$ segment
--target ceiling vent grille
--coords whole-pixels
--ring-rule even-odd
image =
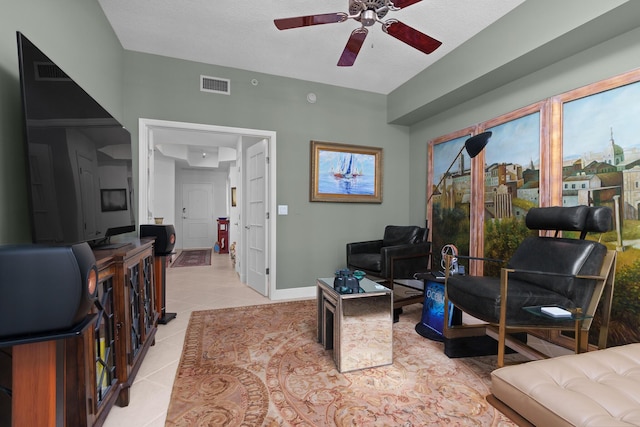
[[[200,90],[204,92],[223,94],[230,95],[230,80],[214,77],[200,75]]]
[[[57,66],[51,62],[34,62],[36,80],[45,81],[71,81],[70,77],[65,73]]]

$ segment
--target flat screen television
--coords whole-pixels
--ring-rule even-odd
[[[135,231],[134,197],[131,138],[129,132],[67,74],[22,34],[18,31],[17,36],[21,90],[24,115],[25,139],[30,210],[33,242],[64,245],[86,242],[93,246],[111,245],[111,236]]]

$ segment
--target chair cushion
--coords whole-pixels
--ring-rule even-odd
[[[495,277],[467,276],[454,275],[449,277],[447,285],[447,292],[449,300],[468,314],[484,321],[495,324],[499,323],[500,311],[500,279]],[[572,321],[559,323],[557,319],[546,318],[534,315],[522,309],[521,307],[541,305],[559,305],[569,307],[573,305],[572,301],[560,294],[538,287],[526,282],[510,279],[509,283],[507,313],[507,323],[512,326],[523,325],[536,325],[547,324],[557,326],[566,324],[571,327]]]
[[[383,246],[393,246],[398,245],[413,244],[418,242],[418,237],[422,238],[423,234],[422,229],[417,226],[401,226],[387,225],[385,229],[383,240]]]
[[[598,242],[586,240],[544,237],[529,237],[524,240],[514,253],[507,266],[510,268],[568,275],[598,275],[607,251],[606,247]],[[510,278],[527,282],[562,295],[575,303],[570,308],[579,307],[585,308],[590,299],[595,285],[595,280],[577,279],[573,277],[566,277],[521,273],[510,274]]]

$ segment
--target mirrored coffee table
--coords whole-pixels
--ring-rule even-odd
[[[333,350],[333,358],[339,373],[391,364],[393,360],[392,330],[393,326],[393,294],[390,289],[366,278],[361,279],[359,293],[340,293],[333,288],[334,278],[317,278],[318,310],[318,341],[328,350]]]

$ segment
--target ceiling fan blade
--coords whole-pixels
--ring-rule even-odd
[[[412,5],[419,2],[423,0],[392,0],[393,5],[398,8],[401,9]]]
[[[340,66],[351,66],[353,65],[360,50],[368,33],[367,29],[363,27],[355,29],[352,33],[340,58],[337,65]]]
[[[401,22],[394,20],[389,20],[382,27],[384,31],[399,40],[427,54],[431,54],[435,50],[443,43]]]
[[[332,13],[312,15],[279,19],[275,19],[274,23],[278,29],[282,30],[316,25],[333,23],[344,22],[347,18],[347,14],[340,12],[336,13]]]

